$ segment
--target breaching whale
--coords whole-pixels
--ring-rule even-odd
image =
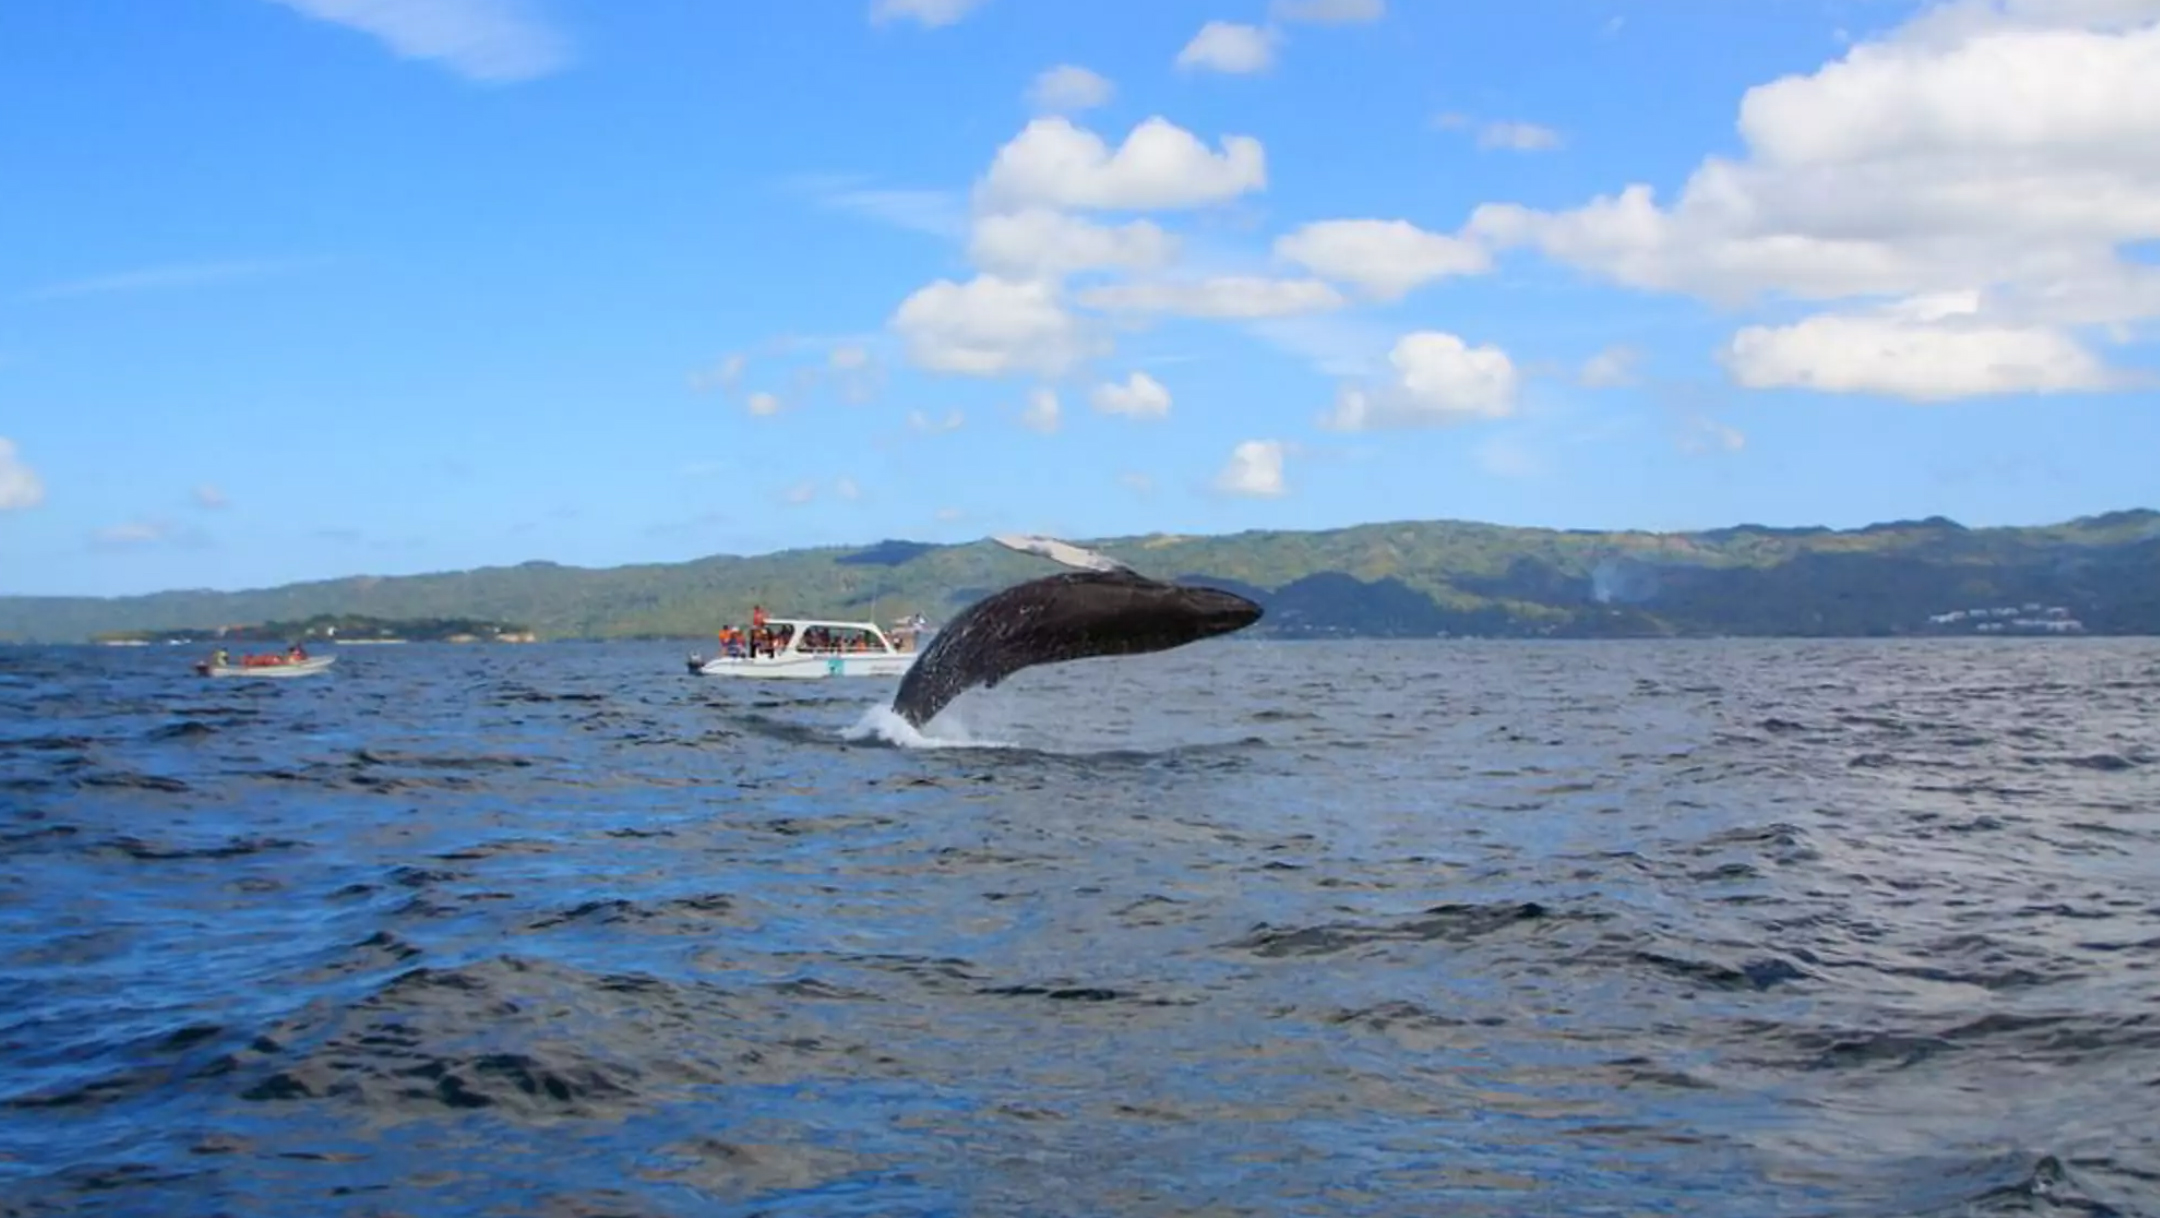
[[[1216,589],[1173,584],[1152,579],[1107,556],[1055,539],[1021,535],[997,535],[993,540],[1014,549],[1044,556],[1077,570],[1021,583],[973,603],[947,623],[905,674],[891,709],[918,729],[962,693],[978,684],[988,689],[1026,667],[1085,658],[1153,653],[1240,630],[1262,618],[1262,607],[1244,597]]]

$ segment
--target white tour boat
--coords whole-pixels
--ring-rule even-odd
[[[818,679],[838,677],[897,677],[903,675],[919,655],[918,647],[902,648],[873,622],[769,617],[764,624],[777,641],[771,654],[721,654],[708,658],[694,653],[686,660],[690,672],[697,675],[765,679]]]
[[[335,656],[319,656],[297,661],[281,658],[274,662],[253,664],[235,663],[221,665],[208,661],[197,662],[195,670],[202,676],[228,678],[294,678],[312,675],[326,671],[335,661]]]

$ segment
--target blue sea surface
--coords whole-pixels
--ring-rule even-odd
[[[691,676],[667,643],[343,648],[328,675],[287,681],[198,679],[185,648],[0,649],[0,1215],[1259,1215],[2160,1215],[2160,640],[1288,642],[1243,639],[1033,670],[961,699],[920,738],[881,713],[893,680],[757,684]]]

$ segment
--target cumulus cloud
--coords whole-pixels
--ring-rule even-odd
[[[228,496],[216,485],[204,482],[193,489],[193,499],[197,506],[211,510],[221,509],[231,505]]]
[[[1169,413],[1172,403],[1171,396],[1165,387],[1145,372],[1134,371],[1124,384],[1111,382],[1098,385],[1091,395],[1091,403],[1098,411],[1138,418],[1161,418]]]
[[[1158,272],[1178,260],[1181,243],[1153,219],[1101,224],[1076,212],[1195,209],[1223,203],[1265,186],[1264,152],[1253,137],[1225,136],[1216,150],[1160,116],[1138,123],[1116,149],[1062,115],[1035,118],[998,150],[974,187],[966,253],[979,274],[965,283],[940,278],[905,298],[886,324],[904,340],[910,362],[935,371],[989,377],[1029,373],[1053,378],[1112,349],[1111,330],[1101,317],[1075,315],[1070,305],[1124,312],[1185,312],[1196,316],[1263,317],[1336,305],[1327,284],[1284,285],[1254,278],[1187,286],[1147,284],[1104,297],[1099,286],[1076,302],[1067,294],[1066,279],[1084,273],[1121,277]]]
[[[1039,111],[1057,113],[1070,113],[1101,106],[1109,102],[1114,94],[1114,85],[1106,78],[1084,67],[1070,64],[1061,64],[1045,70],[1034,79],[1027,94],[1028,105]]]
[[[453,70],[475,80],[512,81],[544,76],[566,65],[571,58],[568,43],[527,0],[271,0],[312,18],[349,27],[376,37],[400,57],[440,61]]]
[[[1176,65],[1182,69],[1210,70],[1230,74],[1248,74],[1263,71],[1273,63],[1277,36],[1270,30],[1251,25],[1217,20],[1207,21],[1176,57]]]
[[[779,413],[784,407],[783,401],[774,393],[767,391],[758,391],[750,394],[746,403],[746,407],[750,414],[758,416],[770,416]]]
[[[934,28],[955,24],[987,0],[873,0],[870,10],[870,18],[873,24],[881,24],[901,20],[912,20],[926,27]]]
[[[1750,388],[1799,388],[1832,393],[1875,393],[1926,403],[1983,395],[2103,389],[2117,382],[2098,358],[2061,329],[1978,321],[1975,299],[1948,306],[1924,300],[1870,313],[1822,313],[1788,326],[1748,326],[1735,335],[1721,355],[1735,382]]]
[[[1285,445],[1282,441],[1254,439],[1241,442],[1234,447],[1227,462],[1214,478],[1212,486],[1223,494],[1252,497],[1279,497],[1285,493],[1284,467]]]
[[[1352,24],[1379,21],[1386,13],[1386,0],[1273,0],[1268,13],[1273,20],[1319,24]]]
[[[862,490],[853,478],[845,476],[841,476],[834,481],[834,496],[847,501],[856,501],[862,497]]]
[[[1157,115],[1138,123],[1114,153],[1102,138],[1059,115],[1036,118],[997,152],[977,191],[978,202],[988,210],[1009,211],[1035,206],[1075,209],[1138,210],[1189,208],[1227,201],[1266,185],[1265,154],[1256,137],[1224,135],[1219,152],[1210,150],[1198,137]]]
[[[985,274],[963,284],[942,278],[908,296],[888,322],[902,338],[914,363],[929,370],[975,376],[995,376],[1027,370],[1055,377],[1094,350],[1094,342],[1079,321],[1065,309],[1053,284],[1039,280],[1013,280]]]
[[[1805,381],[1825,390],[1936,398],[2037,389],[2095,389],[2107,383],[2065,328],[2160,318],[2160,269],[2124,258],[2123,246],[2160,239],[2160,5],[2124,0],[1959,0],[1934,7],[1883,38],[1855,44],[1835,62],[1749,89],[1738,107],[1743,156],[1705,158],[1667,206],[1642,182],[1563,211],[1490,203],[1474,212],[1468,231],[1499,246],[1527,246],[1621,284],[1738,305],[1769,298],[1866,303],[1968,293],[1978,304],[1970,316],[1940,324],[1890,312],[1834,310],[1789,327],[1755,327],[1735,339],[1730,366],[1769,384]],[[1915,363],[1904,372],[1886,366],[1884,343]]]
[[[806,505],[816,499],[817,487],[815,481],[805,480],[787,489],[782,496],[784,502],[792,506]]]
[[[981,270],[1010,277],[1060,276],[1078,271],[1110,268],[1145,270],[1160,266],[1175,256],[1177,241],[1153,222],[1140,220],[1112,228],[1044,207],[1031,207],[1016,212],[987,214],[976,219],[969,245],[969,258]]]
[[[1632,384],[1635,379],[1635,369],[1640,360],[1640,352],[1626,345],[1613,345],[1597,353],[1585,362],[1578,378],[1581,385],[1594,388],[1618,387]]]
[[[45,493],[43,482],[37,474],[19,455],[17,445],[10,438],[0,437],[0,511],[23,510],[38,506],[43,502]]]
[[[1246,319],[1281,317],[1335,310],[1348,302],[1328,283],[1313,279],[1291,280],[1244,276],[1225,276],[1196,281],[1161,281],[1108,285],[1080,291],[1077,302],[1089,308],[1125,313],[1164,313],[1188,317]]]
[[[1137,494],[1144,495],[1151,493],[1155,486],[1154,479],[1144,472],[1125,472],[1118,475],[1118,482]]]
[[[1401,337],[1389,355],[1393,375],[1379,384],[1342,386],[1332,410],[1321,417],[1320,425],[1331,430],[1356,431],[1372,429],[1449,425],[1473,420],[1505,417],[1513,413],[1519,376],[1510,356],[1492,344],[1471,347],[1456,335],[1437,331],[1418,331]]]
[[[1055,433],[1061,426],[1062,410],[1059,398],[1055,391],[1046,387],[1039,387],[1030,391],[1020,419],[1022,424],[1032,430],[1045,434]]]
[[[1351,284],[1375,299],[1391,301],[1428,282],[1447,276],[1482,274],[1491,268],[1490,256],[1482,246],[1467,239],[1426,231],[1404,220],[1352,219],[1311,222],[1275,240],[1274,254],[1323,277]]]

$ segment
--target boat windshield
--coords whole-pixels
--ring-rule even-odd
[[[890,649],[872,628],[832,624],[808,624],[801,629],[795,650],[801,653],[820,654],[885,653]]]

